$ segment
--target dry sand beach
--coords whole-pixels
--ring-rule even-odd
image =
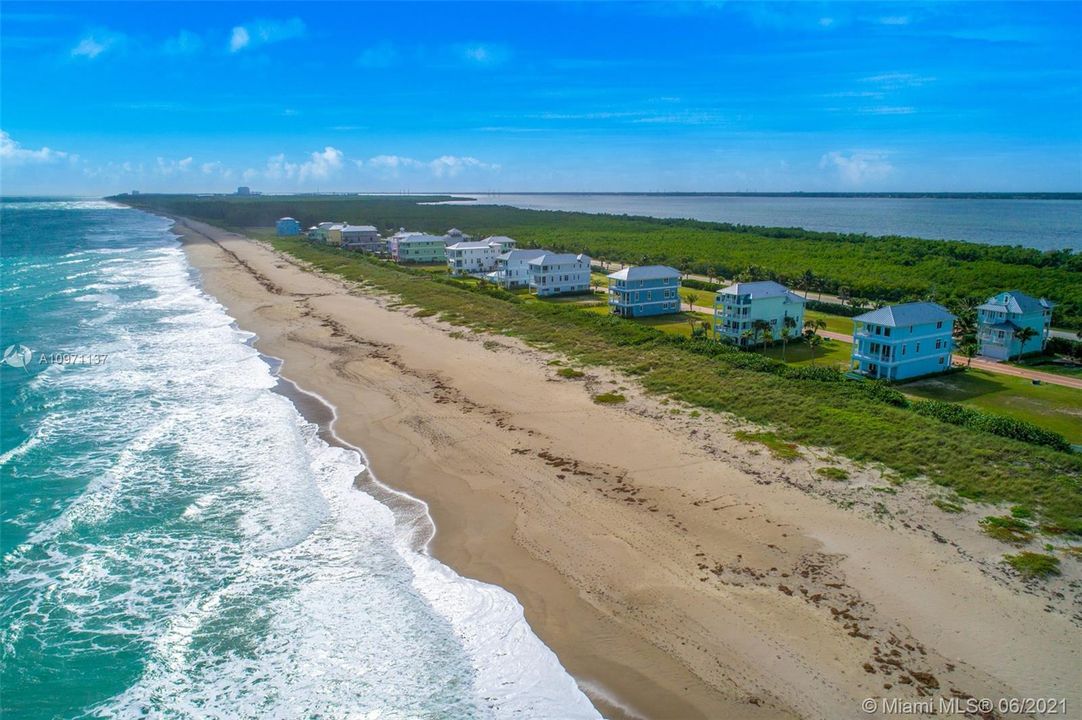
[[[865,697],[1067,697],[1068,716],[1082,715],[1082,634],[1077,561],[1066,561],[1063,577],[1032,589],[1004,571],[998,561],[1009,548],[976,532],[976,509],[955,517],[931,507],[913,482],[888,495],[872,489],[886,483],[876,470],[850,467],[852,478],[841,483],[815,479],[827,453],[806,450],[797,462],[776,461],[762,446],[736,440],[739,421],[714,415],[693,416],[639,392],[632,381],[593,369],[578,380],[559,378],[547,355],[506,337],[482,336],[413,314],[390,299],[311,272],[262,243],[181,218],[176,226],[207,291],[223,303],[242,328],[258,333],[257,349],[283,360],[282,375],[337,407],[337,435],[365,449],[380,480],[428,502],[437,530],[430,551],[461,574],[505,587],[523,604],[527,619],[607,717],[690,718],[856,718]],[[599,407],[591,395],[617,387],[630,399],[625,407]]]

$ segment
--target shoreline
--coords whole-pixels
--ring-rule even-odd
[[[257,334],[256,347],[282,360],[281,376],[332,406],[342,424],[341,439],[352,446],[377,448],[374,474],[428,504],[436,532],[431,553],[461,574],[502,586],[519,598],[531,626],[609,717],[835,717],[856,713],[858,697],[884,693],[884,677],[860,666],[881,656],[868,645],[874,637],[919,635],[913,661],[973,694],[1027,690],[1016,682],[1039,681],[1029,694],[1067,691],[1066,676],[1044,668],[1029,678],[1011,677],[1025,662],[981,658],[967,639],[940,639],[933,630],[953,623],[994,634],[1003,615],[1022,621],[1012,635],[1039,635],[1011,649],[1024,657],[1078,664],[1078,647],[1054,647],[1056,631],[1077,639],[1077,628],[1059,618],[1041,628],[1040,602],[993,584],[955,556],[962,551],[919,535],[903,537],[791,487],[793,468],[750,451],[721,432],[711,440],[725,451],[712,457],[684,433],[660,432],[648,398],[635,397],[636,412],[596,407],[578,383],[546,377],[545,355],[500,337],[481,343],[391,307],[381,300],[305,270],[261,244],[182,219],[173,231],[185,234],[185,252],[204,280],[204,290],[219,300],[242,327]],[[898,577],[860,564],[890,555],[899,550],[901,575],[915,580],[942,569],[964,592],[931,592],[934,601],[894,597]],[[975,599],[972,619],[947,599],[958,594]],[[856,636],[826,611],[853,614]],[[593,385],[629,382],[591,369]],[[981,593],[1008,603],[998,613]],[[986,551],[979,538],[965,538],[968,548]],[[787,583],[823,592],[794,593]],[[748,517],[730,516],[732,507],[745,507]]]

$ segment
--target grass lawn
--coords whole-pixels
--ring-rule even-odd
[[[697,307],[713,308],[715,296],[715,293],[708,291],[684,287],[680,287],[679,294],[681,303],[686,303],[685,297],[689,294],[694,295],[695,299],[693,304]]]
[[[921,398],[953,401],[1028,421],[1062,434],[1073,444],[1082,444],[1082,391],[1050,384],[1034,385],[1027,379],[990,373],[982,370],[970,369],[963,373],[957,373],[901,385],[897,388],[907,394]]]
[[[853,323],[852,318],[836,315],[832,315],[816,311],[805,310],[805,320],[814,319],[822,319],[826,321],[826,330],[849,335],[853,335]]]
[[[691,326],[689,322],[689,318],[697,322],[710,322],[711,316],[701,313],[680,312],[671,314],[640,318],[627,318],[626,322],[638,324],[647,327],[651,327],[666,333],[686,337],[691,337]],[[602,315],[610,315],[608,305],[604,306],[584,308],[583,311]]]
[[[821,346],[816,350],[814,364],[826,367],[842,366],[848,370],[851,356],[851,344],[835,340],[824,338]],[[806,342],[790,342],[785,353],[786,362],[793,365],[813,365],[810,348]],[[760,351],[770,358],[782,360],[782,347],[779,341],[771,347]]]
[[[1023,358],[1021,362],[1009,362],[1012,366],[1071,377],[1082,378],[1082,364],[1070,363],[1064,360],[1056,363],[1056,356],[1046,355],[1029,358]]]

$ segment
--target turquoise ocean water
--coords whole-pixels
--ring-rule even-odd
[[[352,485],[367,461],[361,451],[326,444],[288,398],[274,391],[275,374],[217,302],[203,293],[165,219],[100,201],[4,200],[2,207],[2,347],[22,345],[31,350],[27,366],[0,365],[0,553],[0,683],[4,718],[131,717],[413,718],[596,717],[596,712],[550,651],[531,633],[514,598],[499,588],[463,579],[415,547],[416,528],[405,526],[388,507]]]

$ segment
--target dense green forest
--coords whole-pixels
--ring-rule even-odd
[[[1068,251],[1044,252],[1028,248],[947,241],[816,232],[795,228],[766,228],[687,220],[529,210],[498,206],[425,204],[448,199],[440,196],[236,196],[142,195],[113,198],[127,204],[192,217],[235,228],[272,225],[277,218],[289,214],[306,226],[328,219],[375,225],[385,231],[401,227],[440,233],[453,226],[477,236],[502,234],[514,237],[523,245],[587,253],[594,257],[630,263],[659,262],[704,275],[772,279],[802,288],[810,281],[812,290],[884,301],[925,299],[970,306],[1003,289],[1017,289],[1058,302],[1053,323],[1058,327],[1082,328],[1082,255]]]

